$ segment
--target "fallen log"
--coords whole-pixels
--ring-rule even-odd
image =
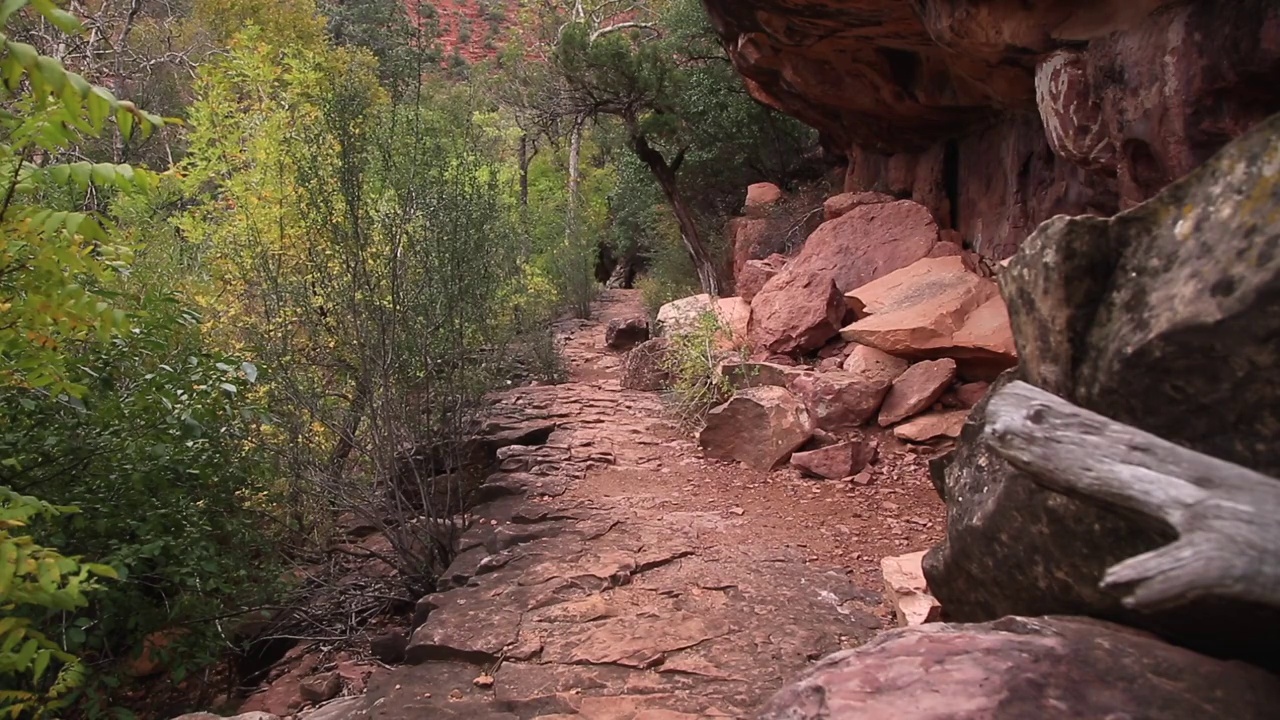
[[[1181,447],[1156,436],[1096,414],[1024,382],[1012,382],[993,395],[987,407],[987,428],[983,439],[996,453],[1034,477],[1044,487],[1162,520],[1176,530],[1180,538],[1166,546],[1129,559],[1109,568],[1102,581],[1102,587],[1132,586],[1123,603],[1132,609],[1153,610],[1177,606],[1199,597],[1219,597],[1280,607],[1280,481],[1258,472]]]

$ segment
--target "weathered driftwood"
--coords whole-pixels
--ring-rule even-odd
[[[1131,608],[1152,610],[1181,604],[1194,598],[1210,596],[1262,603],[1280,608],[1280,481],[1248,469],[1192,451],[1084,409],[1024,382],[1013,382],[998,391],[988,403],[985,440],[995,452],[1051,490],[1084,496],[1163,520],[1179,532],[1178,541],[1110,567],[1101,583],[1105,587],[1134,584],[1124,603]]]

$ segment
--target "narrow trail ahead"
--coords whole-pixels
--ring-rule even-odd
[[[556,428],[545,445],[508,448],[502,452],[503,470],[486,485],[491,501],[481,506],[446,580],[455,588],[424,599],[418,616],[429,613],[410,644],[411,664],[379,676],[363,699],[347,701],[342,717],[413,719],[583,718],[589,720],[667,720],[747,717],[782,684],[821,656],[862,642],[892,621],[881,599],[877,567],[880,557],[926,548],[941,530],[941,509],[918,458],[901,448],[882,450],[875,481],[869,487],[805,480],[786,470],[765,474],[703,458],[690,440],[664,420],[659,395],[620,389],[617,356],[603,348],[604,327],[611,318],[641,314],[639,296],[631,291],[610,291],[600,298],[593,319],[560,324],[570,383],[512,389],[500,397],[496,422],[519,426],[553,421]]]

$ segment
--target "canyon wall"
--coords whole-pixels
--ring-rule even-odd
[[[1011,255],[1039,223],[1059,213],[1110,215],[1146,200],[1280,107],[1280,2],[1267,0],[703,0],[715,27],[754,98],[817,127],[827,148],[847,159],[845,191],[882,191],[926,205],[942,227],[958,230],[969,248],[997,261]]]

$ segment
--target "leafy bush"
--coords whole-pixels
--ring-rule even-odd
[[[114,661],[137,651],[148,632],[198,620],[250,599],[262,582],[252,539],[260,536],[257,523],[247,520],[248,478],[256,469],[248,443],[253,418],[243,400],[243,365],[206,351],[194,316],[169,292],[135,293],[127,279],[134,248],[102,209],[148,194],[159,178],[138,167],[78,160],[78,149],[84,138],[115,134],[123,142],[148,135],[165,121],[118,99],[26,45],[1,37],[0,73],[6,80],[6,112],[0,118],[0,176],[8,179],[0,224],[0,306],[7,318],[0,334],[0,498],[0,636],[1,710],[12,717],[60,712],[79,697],[85,710],[109,706],[109,698],[90,699],[97,689],[116,682]],[[82,30],[77,19],[49,2],[30,3],[40,17],[69,34]],[[28,3],[6,2],[0,12],[3,27]],[[90,555],[111,564],[89,564],[49,549],[55,546],[65,553]],[[82,673],[77,654],[93,660],[93,673]],[[92,576],[117,576],[119,581],[98,587]]]
[[[92,555],[119,569],[121,580],[95,594],[85,616],[92,622],[80,628],[60,625],[69,648],[100,661],[136,656],[148,635],[179,626],[186,628],[181,644],[183,660],[161,663],[177,678],[217,658],[224,642],[211,618],[233,615],[263,603],[273,588],[274,555],[255,509],[266,500],[260,473],[266,465],[254,442],[259,416],[250,400],[258,370],[252,365],[203,348],[198,317],[173,297],[143,297],[132,326],[105,345],[85,347],[76,359],[86,376],[85,392],[73,402],[43,402],[35,391],[18,392],[19,403],[0,412],[0,456],[10,460],[2,481],[10,487],[39,492],[46,500],[78,506],[79,513],[49,518],[39,525],[44,536],[63,550]],[[109,672],[91,680],[115,684]]]
[[[95,576],[117,578],[115,570],[106,565],[85,564],[36,543],[30,535],[18,534],[35,519],[74,512],[73,508],[58,508],[37,499],[0,487],[0,668],[0,714],[8,717],[37,716],[62,710],[68,706],[73,692],[83,683],[84,667],[76,656],[64,650],[57,638],[66,637],[73,643],[88,621],[80,617],[52,638],[38,628],[58,626],[58,615],[76,613],[87,605],[85,594],[97,588]]]
[[[717,369],[724,360],[746,357],[744,349],[732,347],[726,343],[727,329],[716,313],[708,312],[699,316],[696,323],[685,331],[668,336],[669,347],[664,356],[664,365],[671,378],[671,385],[666,397],[669,409],[679,423],[688,428],[698,428],[710,410],[726,401],[733,395],[734,387]]]

